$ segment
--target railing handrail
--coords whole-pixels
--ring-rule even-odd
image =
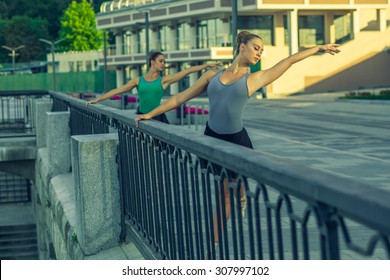
[[[316,200],[336,208],[340,212],[366,225],[374,228],[386,234],[390,234],[390,223],[386,222],[390,214],[390,192],[383,190],[368,182],[364,182],[338,174],[305,166],[292,160],[284,159],[257,150],[255,151],[245,148],[191,131],[178,129],[156,121],[140,122],[139,131],[183,149],[190,152],[254,179],[277,187],[281,190],[301,198]],[[135,114],[131,112],[117,109],[97,104],[87,107],[84,101],[60,93],[50,92],[51,95],[86,110],[106,116],[113,122],[118,121],[135,129]]]

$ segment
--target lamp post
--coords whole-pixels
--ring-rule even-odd
[[[40,38],[39,41],[43,42],[49,45],[50,45],[50,49],[52,56],[52,61],[53,79],[53,90],[56,91],[56,80],[55,63],[55,54],[54,56],[55,49],[55,45],[56,45],[66,39],[62,39],[55,41],[51,41],[44,39]]]
[[[147,71],[149,67],[149,44],[150,40],[149,35],[149,28],[150,30],[149,23],[149,14],[151,10],[149,9],[139,9],[137,10],[143,13],[144,13],[144,22],[136,22],[136,24],[145,26],[145,55],[146,67]]]
[[[10,47],[6,46],[3,46],[1,47],[10,51],[11,51],[11,54],[8,55],[12,56],[12,74],[16,73],[15,72],[15,56],[19,54],[16,54],[16,51],[24,47],[24,45],[21,45],[15,48]]]
[[[234,57],[234,53],[236,46],[236,41],[235,39],[237,35],[237,29],[238,13],[237,0],[232,0],[232,39],[233,45],[232,43],[233,49],[233,55]]]

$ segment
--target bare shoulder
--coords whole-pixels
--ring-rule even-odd
[[[203,78],[207,80],[209,82],[218,72],[222,70],[223,69],[216,68],[215,70],[214,68],[207,71],[207,72],[203,74],[201,78]]]
[[[138,86],[139,82],[139,77],[137,77],[132,79],[127,83],[127,84],[131,86]]]

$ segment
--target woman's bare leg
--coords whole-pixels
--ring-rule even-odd
[[[224,178],[223,185],[223,189],[224,193],[223,200],[225,201],[219,201],[220,199],[220,195],[218,192],[218,198],[220,210],[219,212],[220,216],[219,220],[217,215],[218,211],[217,210],[214,214],[213,220],[214,236],[214,240],[217,245],[219,243],[218,226],[218,219],[220,222],[221,229],[223,229],[225,222],[223,218],[223,212],[222,214],[223,209],[222,205],[224,202],[225,206],[225,211],[226,219],[227,221],[230,217],[230,196],[228,180]]]

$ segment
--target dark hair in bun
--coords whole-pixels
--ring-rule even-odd
[[[262,40],[263,40],[261,37],[255,34],[251,33],[247,31],[241,31],[238,35],[237,33],[236,41],[236,45],[235,56],[237,56],[238,55],[240,51],[240,47],[241,43],[245,44],[245,46],[249,42],[254,38],[258,38]]]

